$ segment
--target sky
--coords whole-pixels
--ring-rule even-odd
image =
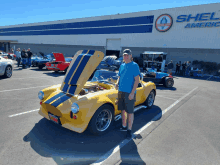
[[[0,26],[4,26],[13,25],[32,23],[52,21],[69,19],[90,17],[108,15],[128,13],[134,12],[154,10],[160,9],[171,8],[204,4],[215,3],[219,3],[219,0],[194,0],[188,1],[180,0],[176,1],[170,0],[155,0],[151,1],[147,0],[92,0],[94,1],[86,0],[37,0],[33,1],[29,0],[5,0],[1,2],[0,21]]]

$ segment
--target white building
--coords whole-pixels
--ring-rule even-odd
[[[6,50],[10,47],[30,48],[34,53],[43,52],[46,54],[53,52],[61,52],[65,54],[65,56],[71,56],[81,49],[94,49],[102,51],[106,53],[106,55],[115,54],[119,56],[125,48],[131,49],[134,57],[139,55],[144,51],[160,51],[167,52],[168,54],[167,60],[179,61],[194,60],[199,60],[220,62],[220,3],[209,4],[183,7],[181,7],[132,13],[103,16],[56,21],[17,25],[7,26],[0,27],[0,47]]]

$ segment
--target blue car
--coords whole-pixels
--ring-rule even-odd
[[[40,69],[41,69],[46,66],[46,63],[49,62],[56,60],[55,59],[53,55],[53,53],[50,53],[52,54],[45,55],[41,58],[34,61],[32,65],[36,66]]]
[[[31,58],[31,64],[34,68],[36,65],[36,61],[42,59],[42,57],[38,55],[33,55]]]

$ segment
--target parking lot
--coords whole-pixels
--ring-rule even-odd
[[[220,108],[219,104],[220,88],[219,82],[179,77],[174,78],[174,87],[169,89],[162,86],[157,86],[157,93],[155,102],[153,108],[149,110],[142,109],[135,114],[133,128],[134,138],[129,141],[125,138],[124,132],[117,131],[120,126],[121,120],[116,122],[112,131],[102,136],[94,136],[87,133],[78,134],[53,123],[42,117],[38,113],[39,105],[38,92],[42,89],[62,82],[65,74],[45,70],[40,70],[33,67],[26,69],[20,69],[15,66],[12,77],[8,79],[0,77],[0,128],[0,164],[6,165],[12,165],[17,164],[28,165],[32,164],[36,165],[75,164],[83,165],[94,164],[122,164],[167,164],[171,165],[182,164],[220,164],[220,145],[219,141],[220,137]]]

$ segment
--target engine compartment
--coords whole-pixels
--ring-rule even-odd
[[[85,95],[91,93],[97,92],[101,90],[105,90],[107,88],[101,87],[103,86],[96,84],[92,84],[94,85],[85,85],[84,88],[83,87],[79,94],[79,95],[83,96],[81,95]]]

